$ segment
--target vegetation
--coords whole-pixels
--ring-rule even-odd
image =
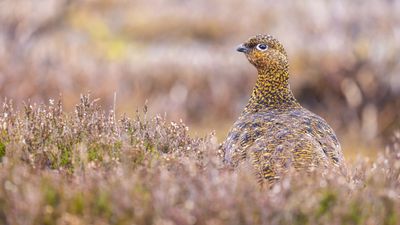
[[[337,133],[345,148],[354,148],[348,155],[371,155],[375,147],[363,152],[365,145],[371,146],[371,142],[384,141],[400,126],[400,116],[397,112],[400,107],[400,60],[400,48],[398,30],[400,5],[395,1],[370,0],[367,5],[356,1],[338,0],[334,1],[324,0],[317,2],[310,0],[294,3],[290,0],[283,0],[275,2],[254,0],[208,0],[180,1],[144,0],[128,1],[106,0],[40,0],[2,0],[0,4],[0,46],[0,96],[13,99],[16,106],[29,99],[35,102],[44,102],[61,94],[64,107],[70,112],[76,104],[80,94],[89,91],[101,99],[102,108],[114,103],[114,92],[117,96],[116,110],[133,116],[137,107],[142,107],[147,98],[151,115],[167,113],[168,118],[176,121],[181,118],[195,131],[209,131],[215,129],[217,137],[222,140],[246,103],[256,78],[256,72],[243,56],[235,51],[235,47],[249,37],[261,33],[271,34],[282,42],[289,55],[291,77],[290,83],[295,95],[302,105],[326,119]]]
[[[85,94],[73,113],[64,112],[60,103],[51,100],[49,104],[28,104],[20,110],[15,110],[11,101],[4,102],[0,117],[0,148],[2,156],[0,179],[0,224],[7,224],[386,224],[390,225],[399,224],[400,198],[400,133],[394,136],[393,143],[373,161],[361,157],[357,162],[348,163],[347,175],[331,171],[311,171],[306,174],[294,171],[271,187],[263,187],[258,184],[251,167],[245,162],[235,169],[223,165],[214,134],[201,138],[188,136],[188,126],[180,122],[168,122],[160,116],[149,118],[145,110],[132,119],[124,116],[116,119],[114,113],[101,110],[96,102]]]

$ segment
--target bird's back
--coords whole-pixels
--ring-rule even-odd
[[[236,165],[241,159],[250,158],[262,176],[268,179],[273,179],[279,177],[279,174],[292,166],[296,168],[300,168],[330,164],[340,165],[343,161],[343,157],[340,145],[331,127],[320,117],[301,107],[285,109],[270,109],[252,113],[243,113],[233,126],[223,147],[225,154],[225,161]]]

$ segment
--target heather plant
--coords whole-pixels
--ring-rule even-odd
[[[123,116],[118,119],[113,111],[104,111],[98,107],[98,100],[94,100],[88,95],[83,95],[73,113],[65,112],[61,103],[57,101],[51,101],[47,104],[27,104],[19,110],[15,110],[11,101],[4,101],[0,117],[0,151],[1,155],[0,192],[0,224],[7,224],[386,224],[390,225],[399,224],[400,198],[400,134],[396,133],[391,144],[373,161],[361,156],[356,162],[348,162],[347,175],[332,170],[299,172],[293,171],[271,186],[260,186],[255,173],[249,163],[244,162],[236,168],[231,168],[223,164],[219,152],[219,147],[213,134],[201,138],[189,136],[187,126],[181,122],[169,122],[161,116],[149,117],[146,108],[134,118]]]

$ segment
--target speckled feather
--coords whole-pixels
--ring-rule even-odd
[[[301,106],[293,95],[288,82],[289,76],[287,55],[281,43],[269,35],[257,35],[241,45],[240,51],[244,51],[250,63],[258,69],[258,77],[250,99],[239,118],[234,124],[223,146],[225,162],[235,165],[246,159],[250,159],[260,177],[269,180],[278,179],[289,167],[300,168],[307,168],[334,165],[338,166],[342,165],[344,160],[340,145],[331,127],[320,117]],[[263,43],[268,49],[262,50],[256,46]]]

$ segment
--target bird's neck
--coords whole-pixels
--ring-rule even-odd
[[[259,111],[265,109],[283,109],[287,108],[300,107],[300,105],[295,98],[290,88],[288,80],[289,80],[289,75],[288,68],[286,67],[284,68],[276,69],[258,69],[258,77],[256,83],[249,101],[245,108],[245,112],[250,112]]]

